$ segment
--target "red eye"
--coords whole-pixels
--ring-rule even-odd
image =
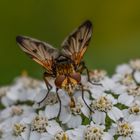
[[[72,78],[76,80],[78,84],[81,80],[81,76],[80,73],[74,73],[70,75],[71,77]]]
[[[55,80],[55,85],[59,88],[61,88],[62,84],[66,77],[63,75],[58,76]]]

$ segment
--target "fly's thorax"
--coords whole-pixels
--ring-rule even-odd
[[[75,72],[75,71],[74,67],[72,63],[64,62],[60,62],[62,63],[56,63],[56,76],[58,77],[60,75],[67,75]]]

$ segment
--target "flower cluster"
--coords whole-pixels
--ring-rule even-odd
[[[81,89],[78,85],[73,94],[73,98],[75,105],[71,106],[70,104],[71,100],[67,93],[61,89],[58,92],[61,102],[61,111],[59,117],[58,115],[60,108],[60,102],[56,93],[55,88],[54,79],[49,79],[49,81],[53,87],[48,96],[41,104],[37,104],[46,96],[47,90],[44,82],[28,77],[30,76],[24,75],[16,78],[12,84],[8,86],[4,86],[0,87],[0,98],[1,102],[0,107],[0,140],[139,140],[140,136],[140,59],[132,60],[127,64],[123,64],[118,66],[114,75],[111,77],[108,76],[106,71],[102,70],[94,70],[89,73],[92,83],[88,82],[86,75],[82,75],[82,80],[81,80],[83,87],[84,93],[83,95]]]

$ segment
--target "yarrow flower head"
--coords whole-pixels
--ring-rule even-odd
[[[90,112],[88,108],[85,104],[80,95],[81,95],[81,92],[76,92],[74,96],[75,101],[75,105],[71,107],[72,106],[64,106],[62,107],[62,111],[60,115],[60,120],[64,125],[65,123],[67,127],[70,128],[75,128],[82,124],[82,117],[84,116],[88,118],[90,114]],[[90,103],[88,95],[84,97],[86,98],[85,99],[88,104]]]
[[[21,133],[25,131],[26,127],[27,126],[22,125],[24,124],[17,123],[15,125],[14,123],[13,130],[13,134],[16,136],[21,136]]]
[[[117,137],[119,137],[117,138],[121,140],[125,139],[129,139],[136,140],[138,139],[140,135],[139,130],[140,132],[140,122],[134,121],[135,122],[128,121],[122,118],[123,119],[120,119],[117,123],[112,125],[111,131],[110,131],[112,134],[113,135]]]
[[[92,70],[91,72],[90,70],[89,76],[90,74],[90,78],[93,82],[98,83],[101,81],[106,78],[107,74],[108,73],[104,70]]]
[[[105,126],[101,125],[97,125],[92,122],[91,123],[90,125],[83,126],[83,125],[78,127],[78,128],[69,132],[69,135],[72,140],[74,139],[75,140],[97,140],[95,139],[100,140],[113,140],[113,138],[109,133],[105,132]]]
[[[69,140],[69,137],[67,133],[63,131],[60,131],[60,132],[56,134],[54,140]]]
[[[46,88],[44,83],[43,82],[29,77],[25,75],[24,75],[22,76],[21,76],[15,79],[14,84],[10,86],[7,90],[5,95],[2,99],[2,102],[4,106],[8,106],[16,103],[17,102],[34,101],[34,99],[37,93],[38,95],[40,91],[41,93],[41,90]]]
[[[111,77],[108,76],[106,71],[102,70],[94,70],[89,73],[89,77],[86,75],[81,75],[81,83],[83,87],[79,86],[75,87],[75,89],[72,95],[72,100],[67,93],[61,88],[56,95],[56,87],[54,83],[54,79],[49,79],[49,83],[52,85],[52,89],[47,96],[48,97],[39,104],[38,103],[46,96],[47,90],[45,85],[43,81],[36,80],[26,75],[18,77],[14,82],[14,83],[8,86],[0,87],[0,98],[1,102],[0,119],[0,139],[5,140],[65,140],[134,140],[139,140],[140,134],[140,59],[132,60],[127,64],[123,64],[118,66],[114,75]],[[86,79],[90,78],[90,82]],[[71,104],[72,101],[73,99],[73,104]]]
[[[140,106],[139,102],[137,103],[136,101],[136,103],[132,105],[129,109],[129,113],[131,114],[140,115]]]
[[[46,132],[48,130],[46,129],[48,125],[48,119],[45,117],[37,115],[32,121],[31,126],[32,131],[36,131],[40,133]]]
[[[92,109],[95,112],[93,113],[92,114],[92,118],[95,123],[100,124],[105,124],[106,115],[108,115],[110,118],[111,119],[115,121],[116,121],[123,116],[122,111],[113,105],[117,104],[117,100],[113,98],[113,96],[105,94],[101,96],[100,96],[91,102],[91,105],[90,105]]]
[[[130,65],[132,69],[140,71],[140,59],[134,59],[136,60],[131,60],[130,63]]]
[[[104,131],[102,130],[104,129],[96,126],[88,126],[85,132],[85,140],[94,139],[102,139]]]

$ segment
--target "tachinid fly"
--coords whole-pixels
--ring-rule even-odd
[[[47,79],[47,77],[53,77],[55,80],[56,92],[58,99],[60,103],[60,109],[58,115],[59,117],[61,110],[61,100],[59,97],[58,90],[60,89],[64,89],[68,94],[71,99],[70,106],[70,107],[74,107],[75,105],[74,99],[73,97],[73,93],[76,87],[76,86],[80,86],[82,91],[82,97],[85,103],[88,107],[91,110],[89,106],[86,103],[84,99],[84,93],[83,87],[81,81],[81,73],[85,70],[86,70],[89,83],[90,82],[89,73],[87,68],[83,60],[82,59],[85,52],[86,51],[90,41],[92,34],[92,23],[88,20],[87,20],[72,32],[63,42],[61,46],[61,50],[59,50],[53,47],[49,44],[38,40],[36,39],[24,36],[18,36],[17,35],[16,40],[22,50],[32,59],[38,63],[45,68],[44,76],[43,76],[48,90],[46,95],[39,103],[39,104],[43,102],[48,96],[49,93],[52,88],[52,86]]]

